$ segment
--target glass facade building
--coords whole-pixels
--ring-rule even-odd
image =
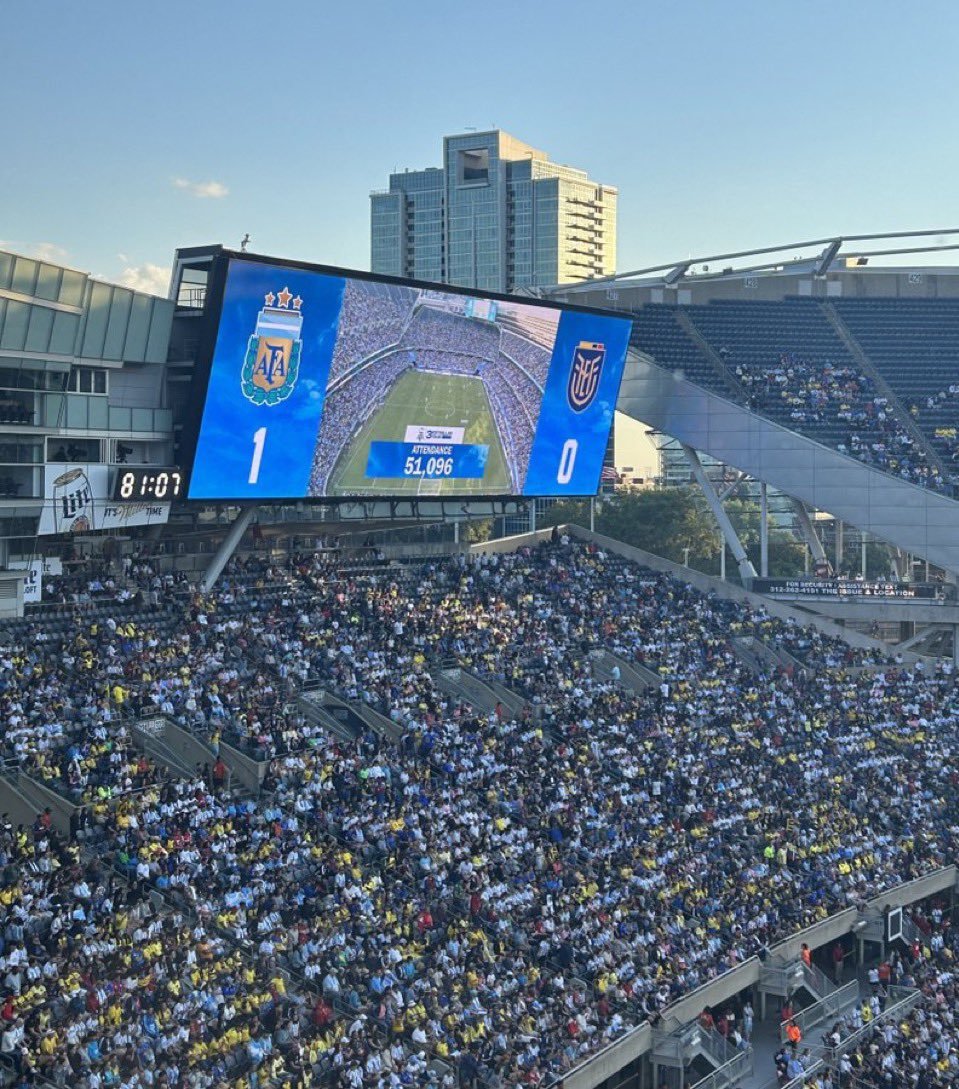
[[[47,467],[68,461],[89,464],[162,464],[171,459],[174,423],[165,399],[166,360],[174,307],[171,301],[99,280],[79,271],[11,252],[0,251],[0,568],[10,557],[33,554]]]
[[[504,292],[520,288],[577,282],[615,272],[617,189],[591,181],[585,172],[551,162],[547,154],[499,130],[445,136],[442,167],[391,174],[387,191],[371,193],[371,267],[374,272]]]

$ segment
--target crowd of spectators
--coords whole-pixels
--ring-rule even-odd
[[[953,383],[937,392],[911,404],[909,409],[910,414],[931,438],[944,457],[954,466],[959,465],[959,428],[956,423],[959,418],[959,384]]]
[[[152,558],[144,555],[126,555],[116,564],[110,556],[79,558],[75,556],[57,562],[56,571],[45,571],[43,578],[43,602],[48,605],[55,604],[86,606],[105,601],[151,606],[156,606],[161,596],[168,596],[177,587],[185,587],[187,577],[181,572],[160,572]]]
[[[7,640],[0,669],[0,711],[11,725],[8,742],[29,773],[68,762],[52,787],[90,805],[90,827],[64,845],[44,825],[0,834],[7,863],[0,889],[5,966],[25,964],[24,980],[6,979],[15,1029],[3,1052],[20,1068],[70,1086],[216,1086],[257,1071],[264,1083],[365,1087],[486,1083],[505,1086],[545,1084],[688,991],[796,929],[943,863],[954,851],[958,706],[951,670],[911,670],[569,541],[537,549],[358,575],[300,556],[290,572],[230,573],[215,594],[191,594],[173,623],[168,613],[96,623],[48,641],[39,627]],[[130,753],[124,729],[130,713],[163,713],[210,744],[211,763],[235,729],[272,758],[260,798],[237,796],[213,770],[173,779]],[[351,742],[331,735],[296,712],[296,693],[314,682],[391,718],[400,740],[364,729]],[[525,695],[527,711],[484,715],[435,687],[430,668],[450,659]],[[807,666],[808,676],[749,674],[730,644],[742,634],[781,646]],[[639,694],[592,676],[590,650],[603,646],[656,672],[660,683]],[[150,891],[167,899],[159,915],[148,902]]]
[[[947,1089],[959,1081],[959,977],[955,976],[959,943],[948,911],[941,904],[915,916],[920,928],[919,936],[900,947],[898,942],[884,962],[869,970],[868,992],[846,1015],[826,1028],[821,1044],[831,1062],[805,1080],[804,1089]],[[782,1083],[791,1069],[798,1077],[804,1068],[810,1071],[817,1056],[809,1048],[793,1049],[784,1048],[777,1057]]]
[[[735,376],[746,391],[751,408],[787,419],[798,431],[807,431],[813,435],[839,436],[835,444],[840,452],[920,486],[942,491],[945,486],[941,472],[905,428],[886,398],[881,395],[870,378],[850,366],[815,365],[793,352],[782,352],[776,365],[758,370],[737,364],[734,369]]]

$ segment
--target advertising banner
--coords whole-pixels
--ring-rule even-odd
[[[115,531],[134,526],[164,523],[168,521],[170,505],[162,503],[118,503],[110,499],[109,479],[110,467],[95,463],[74,464],[66,463],[45,466],[44,501],[39,524],[38,535],[76,534],[102,530]]]

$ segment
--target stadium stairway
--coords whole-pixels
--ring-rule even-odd
[[[489,685],[478,677],[457,665],[454,658],[442,663],[440,668],[431,671],[431,677],[436,688],[454,698],[466,703],[478,713],[488,715],[492,714],[501,701]]]
[[[719,353],[710,343],[695,325],[685,310],[677,308],[675,315],[677,324],[698,348],[702,354],[713,366],[720,383],[731,396],[737,399],[747,397],[746,391]]]
[[[346,742],[353,742],[362,734],[363,723],[347,703],[318,685],[311,685],[299,692],[296,702],[296,706],[308,723],[326,730],[334,737]]]
[[[524,713],[530,713],[533,708],[529,701],[516,692],[489,675],[480,676],[464,669],[463,673],[469,678],[468,684],[474,680],[484,685],[495,696],[496,702],[501,703],[510,715],[517,718],[522,717]]]
[[[661,1027],[653,1032],[651,1058],[654,1074],[653,1083],[658,1086],[665,1082],[681,1086],[688,1082],[689,1072],[698,1068],[704,1075],[692,1085],[712,1089],[733,1089],[752,1071],[753,1056],[750,1050],[738,1051],[714,1028],[707,1028],[695,1021],[690,1024],[680,1024],[666,1020]]]
[[[630,663],[606,649],[595,648],[590,651],[593,675],[601,681],[618,683],[636,693],[644,694],[648,688],[660,686],[661,678],[655,671],[638,663]]]
[[[69,831],[69,813],[63,814],[54,812],[51,802],[44,796],[40,796],[29,790],[29,781],[24,782],[27,777],[19,774],[15,763],[4,766],[0,782],[0,812],[7,817],[15,827],[21,824],[29,828],[40,811],[50,805],[54,823],[58,831]]]
[[[617,409],[654,429],[767,483],[817,510],[826,511],[948,571],[959,572],[959,502],[868,465],[756,413],[727,395],[690,380],[682,370],[661,366],[653,357],[631,348],[627,361]]]
[[[348,705],[350,709],[367,727],[393,745],[398,745],[403,735],[403,727],[375,709],[370,705],[361,701],[349,701]]]
[[[158,715],[130,723],[130,732],[134,746],[176,776],[187,777],[195,773],[196,767],[214,761],[213,752],[193,735],[177,727],[164,716]]]
[[[734,652],[742,663],[755,674],[767,674],[783,670],[797,673],[805,669],[805,665],[783,648],[774,646],[752,635],[734,638],[731,642]]]
[[[31,825],[37,814],[49,808],[52,824],[58,833],[68,836],[70,831],[70,818],[80,807],[64,796],[13,766],[4,770],[5,802],[9,801],[10,805],[7,811],[12,813],[14,805],[20,811],[25,807],[30,810],[29,820],[24,822],[27,826]]]

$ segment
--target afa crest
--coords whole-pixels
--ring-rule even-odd
[[[286,399],[293,392],[298,376],[302,344],[300,337],[302,324],[301,297],[292,295],[285,286],[279,293],[268,293],[265,297],[265,305],[258,315],[255,330],[249,339],[241,376],[241,386],[244,396],[253,403],[259,405],[275,405]]]
[[[567,396],[570,407],[577,412],[584,411],[593,401],[598,390],[606,353],[605,344],[582,341],[575,347],[567,388]]]

